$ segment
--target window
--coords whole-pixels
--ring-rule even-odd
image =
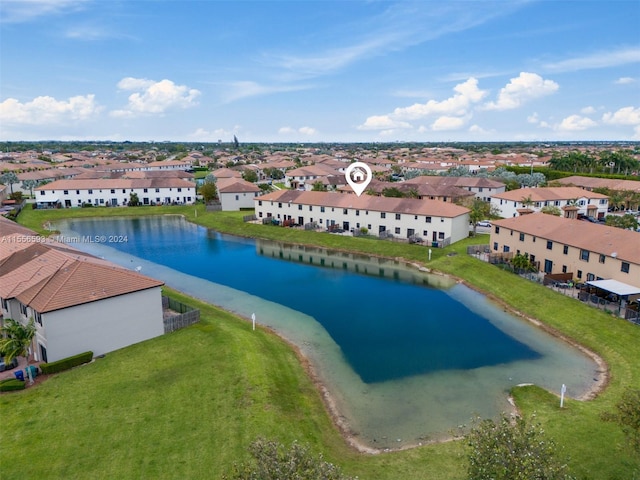
[[[40,195],[43,196],[45,195],[45,191],[43,189],[41,192],[40,190]]]
[[[520,233],[519,235],[519,239],[520,241],[524,241],[525,235],[524,233]]]
[[[591,281],[595,280],[595,275],[591,273],[588,273],[587,276],[587,281]]]
[[[494,242],[493,246],[493,250],[496,251],[498,250],[498,243],[496,242]]]
[[[445,236],[445,233],[443,232],[439,232],[438,235],[438,239],[443,240],[444,240]]]
[[[280,201],[278,204],[278,208],[282,208],[282,204]]]
[[[605,255],[601,254],[599,256],[599,263],[604,264],[605,262]]]
[[[358,210],[356,210],[355,213],[356,216],[359,216],[360,215],[360,211]]]
[[[385,212],[381,212],[380,216],[382,216],[379,218],[384,218],[382,219],[386,218],[386,214]]]
[[[143,191],[145,193],[149,192],[148,191],[148,188],[144,188]]]
[[[568,248],[570,248],[566,245],[564,245],[563,248],[563,254],[567,255],[568,253]]]
[[[235,195],[235,200],[238,201],[239,199],[239,195]]]
[[[27,308],[25,304],[20,303],[20,310],[21,314],[26,316],[27,314]]]
[[[430,216],[426,216],[428,217],[425,217],[425,222],[427,223],[431,223],[432,219]]]
[[[495,233],[498,234],[500,233],[500,228],[499,226],[495,226]]]
[[[126,193],[126,189],[122,189],[122,193]]]
[[[591,253],[587,250],[582,250],[581,248],[580,253],[580,259],[584,261],[589,261],[589,253]]]
[[[347,213],[347,209],[345,209],[347,208],[343,209],[343,214],[346,215]]]
[[[68,195],[68,190],[64,190],[63,193],[64,195]],[[113,191],[112,192],[113,194]]]
[[[313,211],[313,208],[310,204],[309,207],[309,211]]]
[[[402,219],[401,218],[401,214],[397,213],[395,215],[395,219],[398,220]]]
[[[76,190],[76,194],[79,195],[80,194],[80,190]]]
[[[182,191],[182,188],[178,188],[177,191],[180,192]]]
[[[260,206],[262,206],[262,202],[260,199],[258,202],[259,207]]]
[[[562,273],[567,273],[567,267],[568,266],[564,265],[562,267]]]
[[[621,265],[621,272],[625,273],[629,273],[630,265],[628,262],[622,262]]]
[[[553,244],[553,242],[549,240],[548,240],[546,244],[546,248],[550,250],[552,250]]]
[[[111,189],[110,192],[112,194],[116,193],[115,192],[115,189]]]
[[[426,230],[423,231],[423,236],[427,237],[428,235],[428,231]]]
[[[581,270],[578,270],[577,273],[577,277],[578,279],[582,279],[582,277],[583,275]]]
[[[35,312],[34,310],[34,319],[38,324],[42,326],[43,325],[42,322],[41,314],[39,312]]]
[[[396,227],[395,230],[395,234],[400,234],[401,232],[401,231],[400,227]]]
[[[504,253],[508,253],[510,251],[510,247],[508,245],[504,245],[503,247],[503,251]]]
[[[302,204],[299,204],[298,206],[298,210],[302,210],[303,208]]]
[[[320,208],[321,213],[324,213],[325,212],[325,208],[326,207],[322,206]]]
[[[161,191],[159,190],[161,189],[157,188],[156,187],[155,192],[159,193]]]
[[[89,189],[88,192],[88,194],[93,194],[93,190],[91,189]]]

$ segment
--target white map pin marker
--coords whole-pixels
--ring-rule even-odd
[[[360,162],[354,162],[347,167],[345,174],[347,182],[358,197],[363,193],[372,179],[372,172],[370,168],[366,163]]]

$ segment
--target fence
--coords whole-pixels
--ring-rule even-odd
[[[190,306],[168,297],[164,296],[162,298],[162,304],[164,316],[164,333],[169,333],[174,331],[191,325],[200,321],[200,311]],[[174,312],[178,314],[171,314]]]
[[[253,215],[247,215],[243,216],[243,222],[249,222],[257,220],[257,218],[255,214],[251,214]]]

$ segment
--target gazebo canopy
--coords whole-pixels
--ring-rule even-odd
[[[605,279],[601,280],[590,281],[586,282],[588,285],[604,290],[608,291],[617,295],[621,297],[625,296],[634,295],[640,295],[640,288],[620,282],[616,280],[610,279]]]

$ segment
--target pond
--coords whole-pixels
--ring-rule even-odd
[[[359,443],[376,448],[398,448],[445,437],[476,415],[492,418],[509,409],[506,392],[517,383],[534,383],[557,393],[565,383],[570,395],[579,396],[590,390],[597,375],[597,365],[584,354],[521,319],[510,315],[475,291],[442,276],[428,274],[394,261],[225,235],[191,224],[176,216],[136,218],[64,220],[54,226],[66,236],[113,235],[127,239],[119,243],[73,243],[76,247],[164,281],[167,285],[247,317],[255,312],[258,323],[268,325],[293,343],[308,357],[345,423]]]

